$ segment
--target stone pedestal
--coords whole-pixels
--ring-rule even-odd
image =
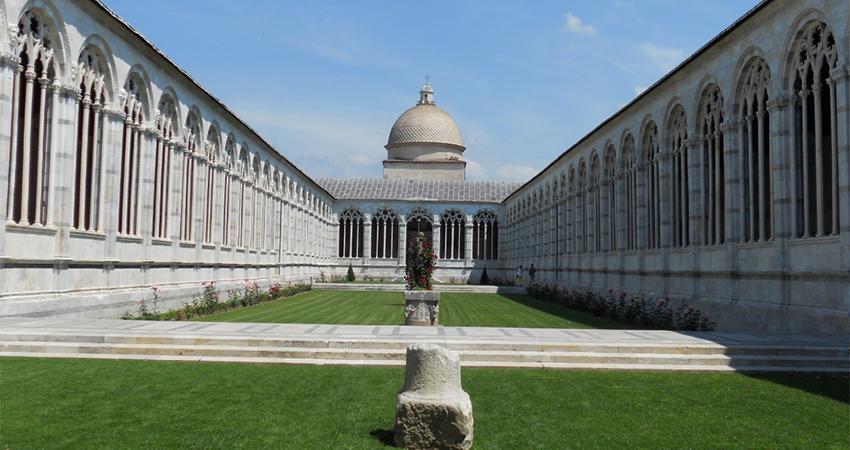
[[[433,326],[438,325],[439,305],[440,292],[432,291],[404,291],[405,305],[404,311],[405,319],[405,325]]]
[[[415,344],[407,347],[405,383],[397,396],[397,410],[394,428],[394,438],[397,446],[409,449],[468,449],[472,446],[473,432],[472,404],[468,394],[462,390],[460,376],[460,359],[456,353],[434,344]]]

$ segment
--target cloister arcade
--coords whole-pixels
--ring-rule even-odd
[[[59,314],[116,316],[151,285],[168,286],[168,298],[175,303],[195,293],[200,282],[210,280],[234,287],[251,278],[265,283],[309,280],[355,268],[360,276],[401,278],[410,241],[421,234],[439,252],[438,280],[475,283],[484,267],[503,280],[511,280],[515,267],[536,265],[538,281],[575,289],[618,290],[700,303],[724,328],[821,331],[850,330],[850,7],[840,0],[765,1],[581,139],[524,185],[458,180],[418,185],[436,194],[406,193],[409,186],[380,179],[384,198],[363,197],[375,187],[349,190],[359,183],[312,180],[157,49],[99,2],[62,2],[47,0],[8,0],[0,4],[0,18],[8,24],[0,33],[0,316]]]

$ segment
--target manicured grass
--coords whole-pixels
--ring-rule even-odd
[[[229,311],[197,319],[207,321],[248,322],[390,325],[403,323],[403,295],[399,292],[310,291],[296,296],[246,308]],[[625,328],[623,324],[597,318],[585,313],[570,310],[523,295],[478,294],[460,293],[441,293],[440,312],[440,323],[448,326],[516,327],[541,328]]]
[[[339,367],[3,358],[0,362],[0,448],[276,448],[309,449],[342,448],[382,448],[393,422],[396,392],[403,382],[403,368]],[[753,377],[737,374],[581,372],[516,369],[463,369],[463,385],[472,397],[475,421],[475,449],[642,448],[846,448],[848,440],[848,378],[780,375]]]

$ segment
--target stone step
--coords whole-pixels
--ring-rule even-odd
[[[0,357],[25,357],[123,360],[204,362],[217,363],[285,364],[290,365],[376,366],[389,366],[404,367],[404,360],[352,360],[303,358],[235,357],[209,356],[114,354],[82,354],[26,352],[0,352]],[[461,366],[471,368],[520,368],[576,370],[654,371],[699,372],[731,372],[740,371],[740,368],[729,366],[707,365],[623,364],[601,363],[590,363],[514,362],[510,363],[500,362],[462,361]],[[791,366],[778,367],[773,366],[748,366],[745,371],[754,372],[824,373],[848,374],[848,368],[826,367]]]
[[[700,344],[662,343],[556,343],[546,342],[520,343],[442,339],[435,339],[431,342],[439,343],[455,351],[540,352],[576,352],[691,355],[720,355],[735,356],[739,355],[810,356],[848,358],[848,350],[844,347],[815,347],[787,345],[754,345],[726,346],[710,343]],[[10,342],[17,341],[39,342],[111,344],[228,346],[269,348],[340,349],[403,350],[413,342],[430,341],[421,339],[391,339],[345,338],[330,339],[210,336],[140,335],[130,334],[30,333],[0,333],[0,339]]]
[[[84,354],[141,355],[204,357],[301,359],[384,361],[393,360],[401,362],[404,358],[404,349],[311,348],[295,347],[251,347],[232,345],[113,344],[109,343],[96,343],[1,341],[0,352],[11,353],[43,353],[75,355]],[[583,352],[495,351],[458,351],[463,362],[516,364],[521,363],[609,364],[664,365],[729,366],[737,368],[762,367],[775,367],[848,368],[847,358],[814,356],[778,355],[738,355],[733,357],[715,354],[697,355],[675,354]]]

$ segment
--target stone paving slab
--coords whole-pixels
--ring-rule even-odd
[[[662,344],[671,345],[767,346],[848,347],[848,336],[798,334],[727,332],[680,332],[657,330],[605,330],[481,327],[421,327],[381,325],[356,325],[237,323],[140,321],[95,319],[59,320],[55,319],[3,318],[0,322],[0,336],[31,333],[49,334],[58,333],[101,334],[163,335],[184,337],[275,338],[331,340],[349,339],[412,340],[508,343],[580,343],[642,345]]]

